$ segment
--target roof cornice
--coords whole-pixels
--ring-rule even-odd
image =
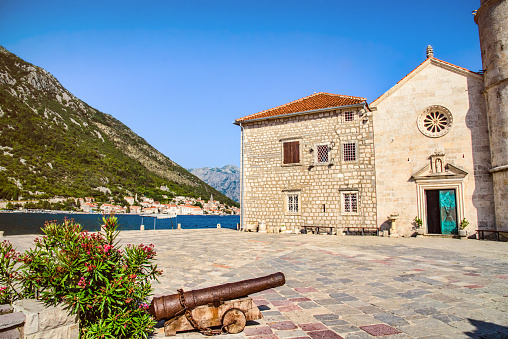
[[[434,65],[455,73],[461,75],[475,78],[478,80],[483,81],[483,75],[477,73],[461,67],[452,64],[442,60],[432,57],[428,58],[398,82],[391,88],[376,99],[369,105],[373,110],[377,110],[377,105],[392,94],[402,86],[414,77],[429,65]]]
[[[367,105],[366,101],[359,103],[355,104],[332,107],[306,111],[291,113],[279,115],[274,116],[264,117],[242,121],[234,121],[233,124],[238,125],[250,123],[264,120],[277,119],[282,119],[295,116],[302,115],[318,113],[333,110],[349,108],[354,107],[363,107]]]

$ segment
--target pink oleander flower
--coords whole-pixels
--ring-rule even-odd
[[[78,281],[78,286],[83,287],[83,289],[86,285],[86,282],[84,277],[81,277],[79,283]]]

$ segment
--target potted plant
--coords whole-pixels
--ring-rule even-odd
[[[414,224],[418,235],[422,235],[424,234],[423,223],[422,219],[420,219],[417,215],[414,219]]]
[[[463,218],[460,223],[459,226],[459,236],[462,237],[467,237],[467,231],[465,229],[469,224],[469,223],[466,218]]]

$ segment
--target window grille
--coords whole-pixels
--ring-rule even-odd
[[[297,194],[288,194],[288,205],[287,203],[288,208],[288,212],[297,213],[299,212],[299,195]]]
[[[358,194],[359,193],[356,192],[352,193],[343,193],[343,211],[346,213],[358,213]]]
[[[320,163],[329,162],[329,149],[328,145],[318,145],[317,148],[317,162]]]
[[[354,121],[354,113],[353,111],[349,111],[344,113],[344,120],[345,122]]]
[[[356,161],[356,143],[352,142],[354,143],[347,143],[343,144],[343,160],[346,161]]]

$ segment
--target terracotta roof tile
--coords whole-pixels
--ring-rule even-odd
[[[366,98],[319,92],[277,107],[246,116],[238,119],[234,122],[243,122],[256,119],[274,117],[294,113],[305,112],[314,110],[358,104],[366,102]]]

